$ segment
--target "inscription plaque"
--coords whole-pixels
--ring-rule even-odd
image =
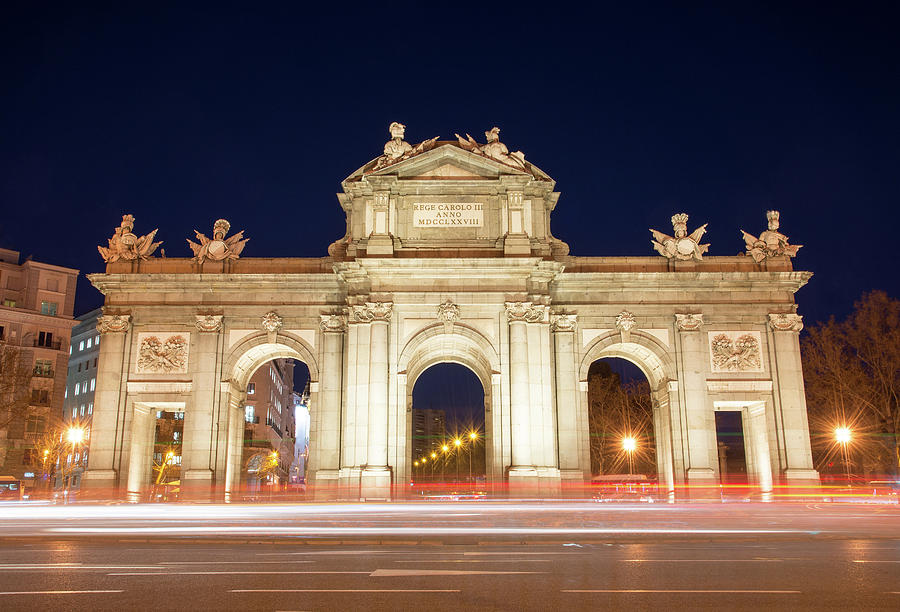
[[[483,217],[483,204],[473,203],[413,203],[413,226],[426,228],[459,227],[482,227],[484,222]]]

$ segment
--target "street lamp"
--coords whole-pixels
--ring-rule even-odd
[[[69,484],[68,481],[75,469],[75,463],[76,449],[84,442],[86,433],[84,427],[72,426],[66,430],[66,439],[71,446],[72,466],[68,474],[64,480],[63,486],[67,489]]]
[[[852,433],[849,427],[843,426],[839,426],[834,431],[835,439],[841,446],[842,459],[844,463],[847,479],[848,488],[850,488],[851,473],[850,472],[848,452],[848,446],[852,439]]]
[[[456,481],[458,485],[460,479],[459,476],[459,454],[460,448],[462,444],[462,440],[458,437],[453,440],[456,450],[456,455],[455,459],[456,467]]]
[[[450,449],[449,445],[443,444],[441,448],[444,455],[443,458],[441,474],[442,478],[442,482],[446,482],[446,477],[445,473],[446,465],[448,457],[447,454]]]
[[[627,454],[629,465],[629,476],[634,472],[633,454],[636,449],[637,445],[636,439],[631,436],[625,436],[622,441],[622,445],[623,449]]]
[[[430,456],[432,460],[431,467],[431,480],[433,483],[434,479],[434,466],[437,455],[435,452],[432,452]]]
[[[470,483],[473,482],[472,471],[472,466],[474,449],[476,441],[478,437],[477,432],[473,431],[469,433],[469,438],[471,442],[469,449],[469,479]]]

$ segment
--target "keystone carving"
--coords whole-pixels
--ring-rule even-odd
[[[130,324],[130,315],[124,314],[126,315],[103,315],[98,318],[97,329],[101,334],[126,332]]]
[[[460,317],[460,307],[450,300],[448,300],[438,306],[437,313],[438,319],[446,323],[452,323],[458,321]]]
[[[212,240],[195,229],[195,234],[200,244],[193,242],[189,239],[187,241],[194,254],[193,259],[201,264],[207,259],[212,261],[233,260],[238,258],[249,239],[243,239],[243,230],[228,238],[224,238],[232,226],[226,219],[219,219],[214,223]]]
[[[704,224],[689,235],[687,233],[688,214],[678,213],[671,218],[675,236],[673,237],[653,229],[649,229],[653,236],[652,245],[659,254],[671,260],[689,260],[693,259],[702,260],[702,255],[708,251],[709,244],[699,244],[708,224]]]
[[[766,213],[768,224],[768,230],[761,233],[759,239],[745,231],[741,230],[745,243],[746,251],[745,255],[751,256],[758,264],[770,257],[781,256],[795,257],[801,245],[790,245],[788,237],[778,231],[780,224],[780,212],[772,210]]]
[[[675,314],[676,322],[676,328],[680,331],[698,331],[703,323],[703,315],[699,313],[695,314]]]
[[[346,327],[346,321],[343,316],[335,314],[329,315],[321,315],[320,327],[321,331],[326,332],[337,333],[345,331]]]
[[[196,315],[196,326],[199,331],[208,333],[221,331],[223,327],[223,315]]]
[[[575,330],[577,317],[575,314],[555,314],[550,316],[550,324],[552,332],[571,332]]]
[[[508,321],[513,322],[522,321],[530,323],[540,322],[544,320],[545,312],[545,308],[541,306],[536,306],[531,302],[506,302],[506,312]]]
[[[616,328],[623,332],[630,332],[635,327],[636,323],[635,315],[633,313],[626,311],[622,311],[617,315],[615,323],[616,324]]]
[[[147,260],[163,242],[152,242],[158,230],[156,229],[144,236],[137,236],[132,232],[134,225],[134,217],[130,213],[122,216],[121,225],[116,228],[112,237],[108,239],[108,247],[97,246],[98,250],[106,263],[113,263],[122,260],[128,261],[141,260]]]
[[[799,332],[803,329],[802,316],[797,314],[790,314],[774,313],[769,315],[769,324],[774,331],[789,332]]]
[[[274,333],[283,327],[283,318],[273,311],[264,315],[261,320],[262,326],[268,333]]]

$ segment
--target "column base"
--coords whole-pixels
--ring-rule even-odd
[[[516,236],[508,235],[504,241],[504,255],[523,255],[527,256],[531,254],[530,238],[523,234]]]
[[[99,499],[111,499],[118,498],[120,494],[116,487],[117,475],[115,470],[103,470],[95,469],[93,470],[88,470],[82,475],[81,486],[82,498]]]
[[[693,501],[716,501],[721,500],[721,491],[720,484],[713,469],[709,468],[689,468],[687,472],[687,480],[685,490],[686,498]]]
[[[393,239],[388,235],[370,237],[367,242],[366,249],[367,255],[392,255],[394,250],[393,247]]]
[[[825,492],[821,485],[819,474],[815,469],[788,469],[783,472],[783,486],[776,492],[779,499],[795,500],[802,499],[819,499]]]
[[[181,480],[179,499],[183,501],[210,501],[214,498],[213,474],[212,470],[206,469],[199,469],[197,470],[188,470],[182,475]]]
[[[392,472],[390,467],[386,466],[368,467],[363,469],[360,478],[360,491],[359,496],[361,501],[390,501],[391,497],[392,483]]]
[[[308,497],[316,501],[332,501],[340,499],[340,486],[341,478],[339,470],[317,470],[312,475],[310,481],[307,486]]]

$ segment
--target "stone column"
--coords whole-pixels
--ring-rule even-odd
[[[361,475],[361,498],[366,499],[390,499],[391,473],[387,460],[388,432],[388,341],[389,323],[392,313],[392,304],[379,302],[367,304],[367,316],[370,320],[369,391],[366,466]]]
[[[783,453],[785,458],[784,479],[800,483],[813,484],[818,482],[819,476],[813,465],[810,446],[810,440],[799,344],[799,332],[803,329],[802,316],[795,314],[769,314],[769,322],[771,331],[770,338],[774,345],[774,362],[773,367],[777,378],[775,390],[776,406],[781,415]]]
[[[320,325],[323,340],[322,363],[318,400],[311,422],[315,424],[315,430],[311,432],[311,443],[309,472],[317,488],[337,479],[341,465],[340,461],[343,360],[344,334],[347,326],[345,318],[340,315],[322,315]]]
[[[244,425],[243,396],[232,392],[229,396],[229,405],[222,407],[226,411],[227,423],[227,431],[225,481],[225,500],[231,500],[239,492],[242,464]]]
[[[508,223],[508,232],[504,241],[504,253],[507,255],[530,255],[531,250],[530,245],[530,241],[525,229],[524,192],[516,190],[508,192],[507,197]]]
[[[529,384],[529,372],[527,334],[527,321],[535,316],[530,303],[510,302],[505,304],[509,327],[511,448],[512,462],[509,471],[510,485],[517,481],[536,479],[537,473],[534,463],[533,447],[531,437]]]
[[[373,218],[373,232],[368,238],[366,250],[368,255],[391,255],[393,252],[393,241],[390,231],[390,192],[386,190],[378,190],[373,195],[373,202],[372,206]]]
[[[182,452],[182,498],[207,498],[212,493],[215,443],[214,428],[219,392],[217,380],[220,363],[219,359],[223,319],[222,315],[197,315],[194,322],[198,331],[193,353],[192,402],[185,410],[184,437]]]
[[[583,482],[584,478],[579,459],[579,438],[577,408],[577,376],[575,358],[575,341],[576,315],[551,315],[551,329],[554,336],[556,405],[557,414],[559,467],[562,479]]]
[[[125,386],[130,356],[128,348],[131,337],[130,330],[130,315],[104,315],[98,318],[97,328],[102,337],[92,420],[88,469],[83,477],[84,486],[97,491],[98,495],[111,495],[114,488],[120,485],[117,472],[121,464],[117,452],[121,453],[122,426],[124,414]]]
[[[692,490],[702,494],[702,487],[715,485],[715,468],[711,463],[716,456],[715,423],[713,410],[707,406],[705,384],[705,363],[706,357],[702,335],[700,331],[703,324],[702,314],[676,314],[676,327],[679,333],[680,347],[680,386],[683,403],[683,412],[686,418],[687,468],[687,480]]]
[[[155,432],[155,410],[146,405],[135,404],[131,424],[131,439],[129,451],[129,457],[127,481],[127,493],[130,501],[144,501],[142,497],[147,488],[151,478],[152,445]]]

